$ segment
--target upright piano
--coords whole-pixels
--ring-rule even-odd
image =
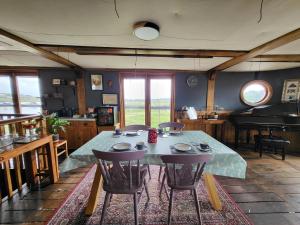
[[[274,105],[266,105],[249,108],[245,110],[236,111],[231,114],[230,119],[235,127],[235,148],[238,148],[239,140],[239,135],[241,130],[247,130],[247,143],[249,143],[250,134],[250,130],[257,130],[259,133],[263,130],[268,130],[273,129],[285,131],[289,131],[300,132],[300,124],[299,103],[281,103]]]

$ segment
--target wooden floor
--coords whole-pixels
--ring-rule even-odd
[[[248,164],[247,179],[243,180],[222,177],[218,177],[218,179],[239,205],[249,216],[256,225],[289,225],[291,224],[300,225],[300,156],[294,156],[288,155],[286,161],[282,161],[271,155],[264,155],[262,159],[259,159],[256,154],[251,151],[241,151],[240,154],[247,160]],[[49,186],[39,191],[33,191],[28,193],[16,194],[12,200],[4,202],[0,207],[1,211],[0,224],[43,224],[60,204],[88,170],[88,168],[76,170],[62,176],[57,184]]]

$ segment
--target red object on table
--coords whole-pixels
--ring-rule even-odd
[[[157,130],[154,128],[150,128],[148,132],[148,143],[157,143]]]

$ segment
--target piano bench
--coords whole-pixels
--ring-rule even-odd
[[[275,136],[269,136],[265,135],[261,136],[255,135],[258,137],[255,137],[255,145],[256,149],[259,148],[259,153],[260,157],[262,157],[263,147],[267,147],[273,149],[277,154],[277,150],[281,150],[282,160],[285,160],[285,149],[288,144],[290,144],[290,141],[281,137]]]

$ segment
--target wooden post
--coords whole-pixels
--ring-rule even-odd
[[[8,198],[11,198],[13,195],[12,182],[11,177],[9,164],[9,160],[8,160],[4,162],[4,178],[5,184],[7,191]]]
[[[22,189],[22,181],[21,172],[20,159],[21,158],[17,157],[15,158],[14,159],[14,166],[16,179],[17,183],[17,187],[20,192]]]
[[[78,106],[78,110],[80,115],[85,114],[86,112],[86,106],[85,89],[85,84],[83,76],[80,78],[79,78],[76,80],[77,84],[77,92]]]
[[[26,178],[27,184],[29,187],[30,188],[34,187],[36,184],[36,178],[37,170],[36,159],[35,150],[27,152],[24,155],[25,160]]]
[[[214,106],[214,101],[215,87],[216,71],[214,71],[210,74],[209,75],[208,83],[207,94],[207,112],[208,114],[212,112],[213,112]]]
[[[56,162],[57,158],[57,157],[54,150],[53,141],[51,140],[46,146],[47,151],[48,163],[50,179],[51,183],[55,183],[57,182],[59,178],[59,174],[57,172],[58,170]]]

